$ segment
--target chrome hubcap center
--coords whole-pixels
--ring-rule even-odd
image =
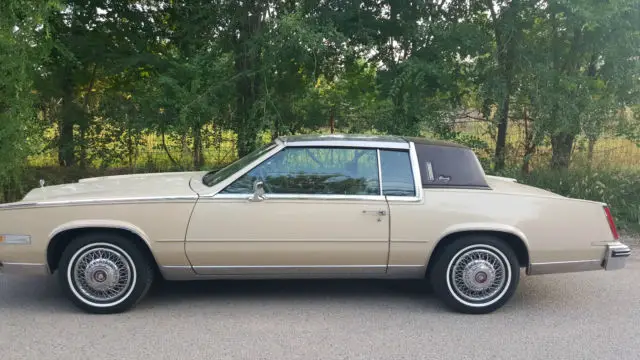
[[[107,259],[95,259],[88,264],[85,270],[85,278],[89,287],[95,290],[103,291],[112,287],[117,284],[119,279],[118,266],[113,262]]]
[[[490,287],[493,283],[495,279],[495,270],[491,264],[484,260],[473,260],[466,265],[463,271],[463,280],[465,285],[470,289],[474,291],[481,291]]]

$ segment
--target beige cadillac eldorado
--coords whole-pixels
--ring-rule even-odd
[[[631,249],[620,242],[610,210],[605,203],[568,198],[509,179],[486,175],[472,150],[454,143],[392,136],[336,135],[284,136],[216,172],[161,173],[83,179],[75,183],[40,187],[29,192],[21,201],[0,205],[0,271],[9,274],[56,274],[69,299],[82,310],[94,313],[122,313],[143,299],[155,279],[176,280],[217,279],[338,278],[425,279],[445,305],[463,313],[489,313],[503,306],[513,295],[523,270],[528,275],[623,268]]]

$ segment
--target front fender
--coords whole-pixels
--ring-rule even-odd
[[[128,222],[117,220],[87,219],[83,220],[74,220],[56,227],[53,231],[51,231],[48,237],[48,243],[56,236],[66,231],[85,228],[107,228],[125,230],[131,232],[139,237],[150,247],[150,240],[147,234],[142,229],[135,225]]]

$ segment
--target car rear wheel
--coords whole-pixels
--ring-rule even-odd
[[[518,260],[513,250],[504,242],[498,238],[487,236],[471,236],[458,239],[449,244],[438,254],[430,275],[430,279],[435,293],[447,306],[458,312],[473,314],[484,314],[492,312],[503,306],[512,296],[516,289],[519,282],[520,272]]]
[[[154,270],[151,263],[139,249],[129,239],[115,234],[103,233],[92,233],[75,238],[62,254],[58,275],[64,291],[75,305],[86,312],[99,314],[120,313],[133,307],[146,295],[154,280]]]

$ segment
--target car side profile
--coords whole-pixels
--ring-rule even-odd
[[[426,279],[443,303],[458,312],[480,314],[498,310],[513,296],[522,274],[534,275],[593,270],[614,270],[623,268],[631,250],[620,241],[608,204],[564,197],[545,190],[520,184],[513,179],[486,175],[473,150],[451,142],[393,136],[339,135],[301,135],[281,137],[218,171],[139,174],[82,179],[77,182],[33,189],[19,202],[0,205],[0,269],[7,274],[56,274],[68,298],[82,310],[93,313],[115,313],[129,310],[141,300],[158,277],[171,281],[209,279],[357,278]]]

